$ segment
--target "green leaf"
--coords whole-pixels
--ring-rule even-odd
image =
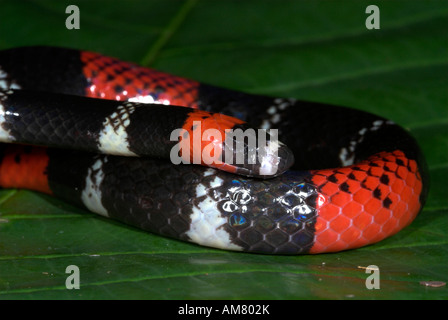
[[[0,299],[349,299],[448,299],[448,289],[425,287],[418,282],[431,280],[448,281],[448,183],[448,94],[447,87],[448,61],[448,1],[374,1],[380,10],[380,30],[367,30],[365,25],[367,1],[208,1],[204,0],[170,1],[69,1],[61,0],[23,1],[3,0],[0,5],[0,49],[24,45],[46,44],[92,50],[212,84],[256,93],[291,97],[348,106],[373,112],[389,118],[409,129],[419,142],[427,158],[431,176],[430,194],[424,210],[410,226],[396,235],[372,246],[339,253],[310,256],[272,256],[229,252],[205,248],[152,235],[96,216],[44,195],[27,191],[0,190]],[[79,5],[81,21],[79,30],[67,30],[65,7],[70,4]],[[67,265],[77,265],[80,270],[81,290],[67,290],[65,286]],[[380,290],[366,290],[366,268],[371,264],[380,268]]]

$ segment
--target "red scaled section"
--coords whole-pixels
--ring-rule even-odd
[[[11,145],[6,148],[5,153],[0,164],[0,187],[5,188],[22,188],[34,190],[50,194],[52,193],[48,184],[48,179],[46,171],[49,159],[45,148],[16,145]]]
[[[234,165],[225,163],[224,157],[222,153],[226,140],[226,132],[234,128],[236,125],[244,123],[242,120],[222,114],[208,112],[200,110],[196,110],[190,113],[185,121],[182,128],[186,132],[181,136],[180,145],[181,151],[188,151],[187,153],[181,152],[181,155],[187,163],[200,164],[220,169],[225,171],[234,173],[238,169]]]
[[[403,152],[399,151],[378,153],[365,161],[348,167],[333,169],[312,171],[313,176],[312,180],[325,200],[319,204],[317,220],[315,226],[315,242],[309,253],[333,252],[360,247],[372,243],[376,242],[396,233],[411,223],[418,213],[421,207],[419,199],[422,188],[422,181],[415,161],[407,159]]]
[[[121,61],[117,59],[103,56],[99,54],[90,52],[81,52],[81,59],[84,64],[83,72],[89,84],[86,90],[86,96],[94,98],[100,98],[114,100],[129,100],[138,102],[166,104],[196,108],[198,82],[185,79],[154,70],[138,66],[134,64]]]

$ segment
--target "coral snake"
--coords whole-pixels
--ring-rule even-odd
[[[261,253],[294,254],[333,252],[360,247],[377,242],[396,233],[411,223],[423,207],[428,192],[428,174],[424,158],[416,142],[407,131],[389,120],[363,111],[325,104],[242,93],[196,82],[91,52],[51,47],[24,47],[0,51],[0,141],[0,186],[4,188],[25,188],[47,193],[102,215],[150,232],[211,247]],[[176,164],[166,158],[177,144],[187,140],[199,130],[200,135],[210,128],[225,135],[226,129],[247,128],[276,129],[280,138],[288,147],[278,142],[278,151],[269,162],[241,168],[217,161],[208,166],[204,158],[192,164]],[[186,138],[170,139],[170,131],[182,127]],[[200,146],[202,150],[215,139],[212,134]],[[176,154],[185,160],[190,150],[183,149]],[[66,146],[73,146],[76,150],[67,150]],[[249,151],[245,144],[242,150]]]

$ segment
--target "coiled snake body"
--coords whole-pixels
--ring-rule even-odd
[[[416,142],[404,129],[388,120],[359,110],[291,99],[260,96],[219,88],[159,72],[95,53],[62,48],[44,47],[26,47],[0,51],[0,140],[7,143],[1,144],[0,185],[4,188],[26,188],[48,193],[97,213],[154,233],[217,248],[264,253],[292,254],[334,252],[359,247],[379,241],[394,234],[412,222],[424,204],[428,187],[427,171],[424,159]],[[242,176],[199,165],[176,165],[166,160],[141,157],[128,157],[14,144],[10,142],[46,144],[59,147],[59,141],[86,146],[85,150],[102,151],[105,145],[104,136],[115,139],[113,145],[127,152],[139,154],[136,146],[147,143],[134,133],[148,127],[159,130],[184,126],[193,114],[205,115],[204,111],[236,117],[258,128],[278,128],[280,139],[294,152],[295,162],[293,169],[271,179]],[[145,118],[135,102],[156,103],[154,115]],[[174,119],[163,104],[186,107]],[[229,127],[241,125],[237,121]],[[155,153],[160,151],[156,144]]]

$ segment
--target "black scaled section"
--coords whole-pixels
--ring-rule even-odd
[[[127,140],[129,143],[129,149],[136,154],[149,154],[154,157],[160,157],[168,158],[171,150],[177,141],[170,141],[170,137],[172,132],[177,129],[182,129],[184,123],[188,116],[194,109],[184,107],[170,106],[171,107],[155,104],[136,104],[137,108],[129,114],[129,125],[126,129],[127,135]],[[179,135],[173,135],[177,138]]]
[[[2,103],[5,110],[5,121],[2,126],[14,137],[16,142],[59,147],[66,147],[80,150],[97,151],[98,138],[106,117],[114,112],[121,102],[87,98],[78,96],[22,90],[18,90],[6,96]]]
[[[101,168],[104,178],[101,186],[102,202],[110,217],[146,231],[182,240],[188,240],[186,233],[190,227],[190,215],[192,211],[192,199],[196,196],[195,187],[200,179],[200,173],[207,169],[191,165],[176,166],[166,161],[140,158],[110,157],[104,161]]]
[[[316,205],[317,191],[309,180],[309,172],[289,172],[268,182],[256,179],[248,179],[194,165],[177,166],[163,161],[139,158],[111,157],[102,162],[101,170],[103,178],[101,186],[102,203],[111,218],[115,219],[144,230],[182,240],[191,240],[189,231],[191,227],[193,213],[210,214],[209,208],[215,208],[223,219],[220,226],[211,222],[210,228],[218,227],[227,233],[232,244],[245,251],[269,253],[288,254],[308,253],[313,244],[317,214]],[[199,227],[196,232],[201,232]]]
[[[83,65],[80,59],[80,51],[72,49],[47,47],[43,46],[41,47],[24,47],[0,51],[0,69],[7,74],[8,81],[12,81],[24,89],[79,95],[85,95],[85,89],[87,86],[87,81],[82,72]]]
[[[288,171],[283,175],[270,180],[247,179],[222,175],[218,178],[223,178],[222,185],[218,188],[211,186],[207,188],[207,194],[194,200],[195,204],[199,206],[200,202],[211,198],[217,200],[221,216],[226,218],[228,223],[221,227],[230,235],[232,242],[240,247],[245,251],[265,253],[286,254],[301,254],[308,253],[314,243],[315,225],[317,217],[316,201],[318,194],[313,184],[309,181],[310,173],[305,171],[301,172]],[[211,176],[206,178],[213,182],[216,177]]]
[[[87,173],[89,168],[93,165],[96,160],[97,155],[86,153],[55,149],[48,149],[47,153],[49,157],[49,162],[47,168],[48,183],[54,195],[72,204],[85,208],[81,198],[82,193],[85,188]]]
[[[201,84],[198,90],[198,106],[201,110],[205,110],[211,112],[222,113],[242,120],[250,123],[251,125],[258,126],[261,122],[263,114],[259,112],[266,109],[272,104],[272,99],[257,95],[252,95],[237,91],[226,89],[205,84]]]
[[[340,166],[339,154],[342,147],[347,147],[360,129],[370,127],[373,121],[381,118],[374,115],[352,109],[311,102],[295,100],[294,103],[288,103],[288,107],[281,110],[273,97],[247,94],[240,92],[202,84],[199,88],[199,107],[204,109],[222,113],[243,119],[255,128],[263,126],[267,121],[270,129],[279,129],[279,140],[286,144],[294,153],[295,163],[293,168],[301,170],[335,167]],[[274,123],[270,120],[275,116],[279,118],[278,122]],[[275,113],[267,113],[272,108]]]

